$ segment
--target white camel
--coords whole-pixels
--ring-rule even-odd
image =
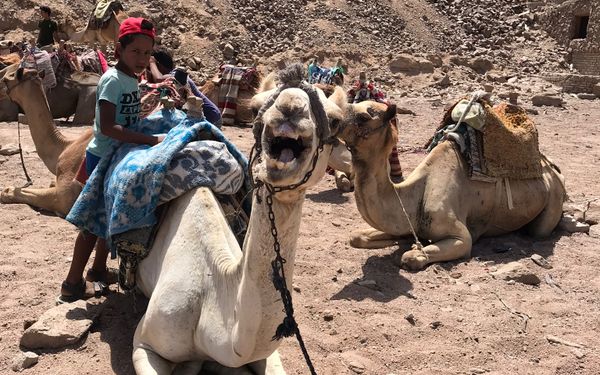
[[[284,316],[281,297],[271,281],[272,269],[271,263],[275,256],[267,202],[268,189],[264,186],[254,193],[251,218],[242,250],[238,244],[213,193],[208,188],[199,188],[185,194],[171,203],[161,225],[149,256],[142,261],[137,272],[138,287],[149,299],[148,307],[135,332],[133,347],[133,364],[138,375],[169,374],[174,370],[195,374],[209,366],[217,374],[286,374],[276,351],[281,341],[272,339]],[[282,255],[287,261],[284,266],[287,285],[291,286],[301,214],[306,188],[316,183],[324,174],[331,146],[325,145],[319,154],[320,144],[330,133],[329,125],[340,120],[343,115],[338,106],[346,99],[343,90],[327,99],[323,93],[298,82],[304,70],[297,66],[281,76],[284,86],[256,98],[253,104],[262,106],[255,129],[255,136],[262,149],[260,157],[253,166],[253,178],[273,187],[282,187],[300,183],[310,170],[313,174],[304,184],[290,190],[274,193],[272,204]]]

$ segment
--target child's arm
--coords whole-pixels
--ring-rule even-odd
[[[122,126],[115,123],[116,113],[116,105],[105,100],[100,100],[100,125],[102,134],[122,142],[129,143],[154,145],[158,144],[164,139],[164,135],[152,136],[129,130]]]
[[[149,61],[149,65],[150,71],[154,79],[154,82],[158,83],[163,81],[166,79],[166,75],[163,75],[158,68],[155,58],[151,56]]]

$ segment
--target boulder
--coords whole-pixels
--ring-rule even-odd
[[[491,273],[491,275],[497,278],[508,281],[511,280],[525,284],[530,285],[539,285],[541,281],[539,277],[531,271],[524,265],[518,262],[510,262],[499,267],[497,271]]]
[[[536,95],[532,97],[532,104],[535,106],[547,106],[562,107],[564,103],[564,102],[561,98],[554,96],[546,94],[542,94],[540,95]]]
[[[484,74],[494,68],[494,64],[489,60],[480,56],[469,61],[469,67],[475,71],[480,74]]]
[[[12,365],[11,367],[13,371],[18,372],[31,367],[38,363],[39,356],[33,352],[30,351],[26,352],[20,352],[17,356],[13,358]]]
[[[80,300],[72,303],[59,305],[46,311],[38,320],[25,331],[19,343],[24,347],[31,349],[52,349],[61,348],[75,343],[81,339],[88,330],[103,308],[104,304],[101,303],[105,298],[93,300],[93,302]]]
[[[433,73],[434,69],[433,63],[426,59],[406,54],[402,54],[391,60],[389,64],[389,68],[392,73],[402,73],[410,75],[414,75],[426,73]]]

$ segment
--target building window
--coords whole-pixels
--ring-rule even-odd
[[[589,20],[589,16],[576,16],[574,22],[574,34],[572,39],[585,39],[587,36],[588,26]]]

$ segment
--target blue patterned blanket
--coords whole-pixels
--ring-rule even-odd
[[[148,134],[156,134],[167,133],[163,142],[155,146],[116,143],[111,151],[101,159],[66,218],[69,222],[102,238],[106,238],[112,248],[111,237],[117,234],[140,228],[154,225],[157,220],[154,213],[157,206],[176,197],[193,188],[200,186],[208,186],[217,194],[234,194],[244,183],[248,183],[247,174],[247,160],[218,128],[206,121],[188,118],[184,112],[176,110],[162,110],[154,113],[138,123],[135,130]]]

